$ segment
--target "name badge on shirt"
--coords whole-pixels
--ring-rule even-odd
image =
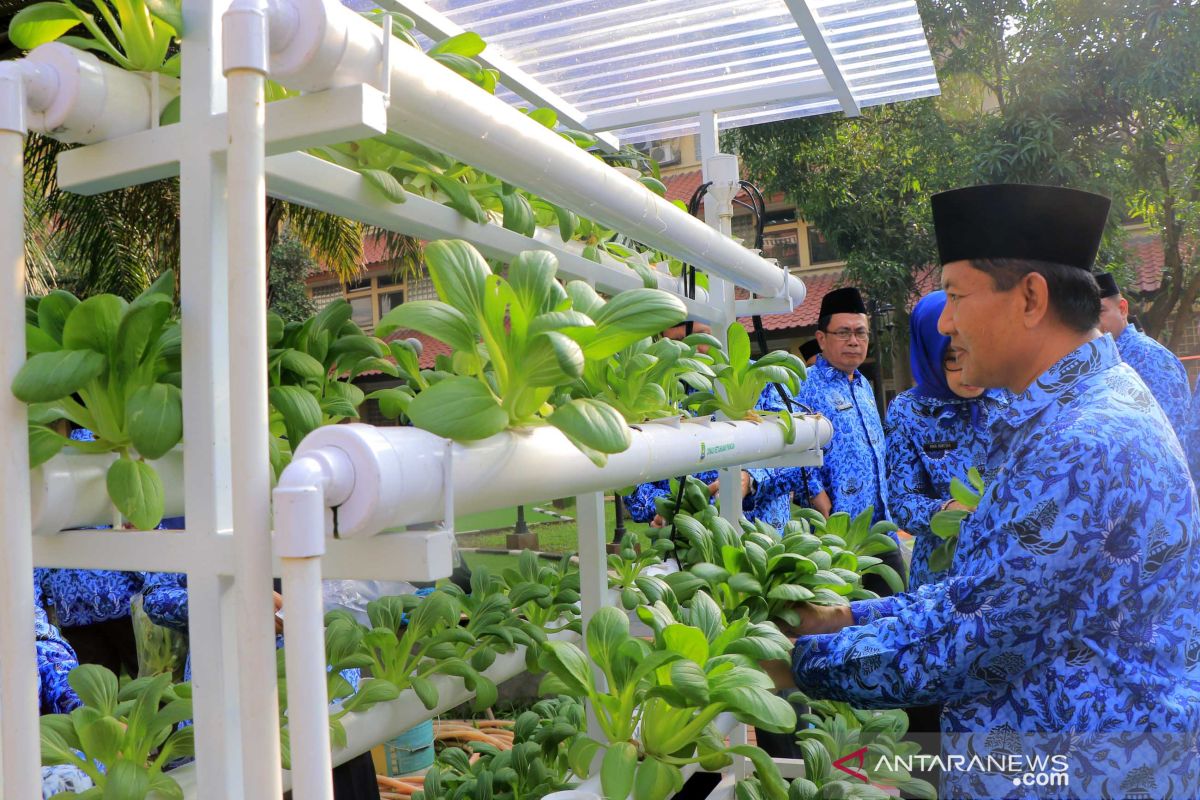
[[[834,396],[833,401],[835,410],[840,412],[851,409],[854,406],[848,400],[841,396]]]
[[[958,443],[954,441],[935,441],[926,443],[924,446],[925,453],[933,457],[939,458],[948,452],[957,448]]]

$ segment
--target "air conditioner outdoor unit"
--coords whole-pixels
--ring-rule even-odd
[[[652,147],[649,154],[651,158],[657,162],[661,166],[667,166],[679,163],[680,159],[680,153],[678,148],[672,144],[663,144]]]

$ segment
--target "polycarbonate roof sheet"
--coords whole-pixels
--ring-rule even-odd
[[[806,0],[458,0],[427,0],[427,5],[465,29],[480,33],[492,52],[499,53],[587,116],[589,127],[603,129],[606,119],[625,123],[615,131],[622,141],[634,142],[679,135],[697,129],[696,110],[711,98],[721,126],[725,128],[842,110],[835,90],[807,43],[787,3],[798,6]],[[914,0],[808,0],[808,7],[822,30],[836,66],[858,107],[938,94],[938,82]],[[688,110],[669,120],[662,115],[685,105]],[[760,102],[739,101],[739,96],[758,98]]]

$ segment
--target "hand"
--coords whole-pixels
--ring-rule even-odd
[[[760,661],[759,665],[772,680],[777,691],[786,690],[793,690],[797,688],[791,671],[791,664],[787,661],[774,660],[772,661]]]
[[[273,592],[274,608],[276,612],[281,611],[283,606],[283,597],[277,592]],[[283,619],[276,615],[274,618],[275,628],[276,635],[283,633],[283,628],[284,624]]]
[[[750,493],[750,488],[752,479],[750,474],[745,471],[741,471],[741,494],[743,498]],[[707,485],[710,496],[716,496],[719,491],[720,480],[718,479]]]
[[[664,528],[666,524],[664,518],[660,515],[656,514],[652,521],[650,523],[651,528],[659,529]]]
[[[943,507],[942,511],[960,511],[968,513],[972,513],[972,509],[955,500],[952,500]]]
[[[780,625],[780,630],[791,639],[798,636],[833,633],[855,624],[849,606],[829,606],[800,603],[793,606],[801,615],[801,623],[799,627]]]
[[[823,491],[811,499],[811,507],[827,518],[832,514],[832,504],[831,499],[826,491]]]

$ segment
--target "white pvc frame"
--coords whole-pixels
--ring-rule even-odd
[[[91,193],[178,173],[181,180],[183,377],[185,402],[184,497],[188,528],[174,532],[80,531],[48,536],[32,536],[25,408],[6,389],[25,359],[21,156],[27,104],[46,87],[27,65],[0,64],[0,237],[0,268],[4,275],[0,337],[0,472],[6,558],[0,561],[0,641],[0,758],[4,788],[10,797],[35,797],[39,785],[31,635],[20,621],[32,617],[32,566],[88,566],[187,572],[198,758],[187,782],[190,797],[255,798],[278,797],[285,783],[280,775],[270,577],[278,572],[274,558],[316,561],[315,576],[382,577],[446,530],[320,543],[325,558],[302,549],[273,554],[266,440],[264,197],[268,184],[290,198],[401,231],[478,239],[487,253],[501,258],[532,247],[557,252],[565,269],[611,292],[638,285],[617,266],[588,263],[560,242],[525,239],[495,226],[474,226],[414,197],[411,213],[366,192],[359,177],[288,150],[373,134],[397,116],[383,93],[354,80],[264,110],[262,94],[271,14],[287,14],[289,1],[234,0],[222,40],[222,0],[186,3],[180,124],[159,129],[152,98],[148,128],[75,149],[60,159],[60,183]],[[597,172],[551,134],[532,130],[527,144],[598,175],[602,186],[573,185],[561,175],[543,174],[535,184],[576,202],[579,213],[619,217],[637,204],[650,212],[654,230],[639,225],[634,235],[652,233],[661,249],[697,260],[790,306],[799,283],[770,262],[730,250],[728,238],[703,228],[614,171]],[[601,605],[607,592],[602,497],[609,481],[600,470],[593,489],[578,496],[584,617]],[[687,302],[691,313],[721,331],[734,319],[733,283],[713,276],[707,296]],[[297,652],[320,645],[319,605],[292,608],[288,624]],[[325,714],[323,698],[292,696],[292,724],[307,727]],[[312,765],[296,797],[328,797],[328,760]],[[730,465],[720,493],[728,516],[740,508],[735,467]],[[401,60],[424,79],[442,80],[442,68],[405,53]],[[728,230],[728,203],[709,202],[710,224]],[[704,141],[706,170],[715,151],[715,117],[709,115]],[[411,712],[383,709],[398,725],[412,722]],[[345,11],[333,0],[295,0],[334,10]],[[818,440],[818,420],[797,419]],[[679,284],[664,276],[659,285],[678,292]],[[480,160],[488,161],[487,142],[480,143]],[[148,95],[163,100],[156,82]],[[513,120],[493,105],[497,119]],[[364,730],[385,730],[377,720]]]

